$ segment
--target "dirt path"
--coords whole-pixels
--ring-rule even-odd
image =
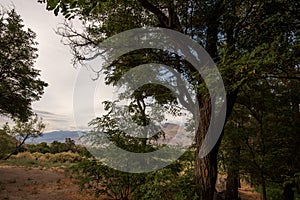
[[[75,182],[65,176],[63,169],[53,168],[50,169],[42,168],[14,167],[15,166],[0,166],[0,200],[78,200],[92,200],[97,199],[86,194],[81,194],[78,186]]]

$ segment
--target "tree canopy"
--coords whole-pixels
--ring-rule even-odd
[[[91,60],[91,54],[100,42],[107,38],[123,31],[139,27],[157,26],[181,32],[201,44],[215,61],[222,76],[227,92],[227,119],[231,120],[229,124],[235,124],[235,118],[231,119],[229,114],[238,112],[243,118],[247,118],[249,114],[259,119],[258,124],[269,123],[263,130],[276,130],[272,120],[282,120],[281,116],[275,115],[269,105],[265,104],[276,95],[285,95],[285,91],[275,90],[293,79],[298,84],[299,78],[299,2],[294,0],[263,1],[259,0],[239,1],[227,0],[189,1],[179,1],[132,0],[124,1],[106,0],[88,1],[66,0],[43,0],[39,2],[46,2],[48,10],[53,10],[56,15],[60,12],[68,19],[77,17],[82,21],[85,28],[83,32],[78,32],[67,22],[60,33],[72,49],[75,64],[82,64],[87,60]],[[128,69],[136,66],[135,62],[141,58],[145,58],[143,62],[157,60],[161,63],[168,64],[174,59],[172,67],[178,72],[185,75],[193,85],[196,93],[201,117],[199,121],[199,128],[196,133],[195,143],[196,149],[194,180],[197,185],[199,197],[206,200],[213,199],[217,172],[217,156],[222,137],[212,151],[204,158],[199,158],[197,155],[207,131],[211,115],[210,111],[212,98],[205,94],[205,84],[199,75],[195,75],[195,71],[180,58],[164,54],[163,52],[146,53],[142,51],[139,56],[134,56],[135,51],[113,63],[105,71],[107,83],[114,85],[120,76],[125,73]],[[267,134],[259,135],[261,128],[253,130],[261,140],[255,140],[255,150],[259,151],[260,159],[267,159],[264,148],[267,143],[259,143]],[[299,101],[293,98],[293,113],[299,113]],[[235,107],[239,101],[246,107],[242,109]],[[263,162],[258,164],[258,171],[262,171]],[[233,135],[232,141],[235,149],[236,143]],[[260,118],[262,113],[265,117],[262,122]],[[280,108],[284,110],[284,106],[276,104]],[[253,122],[251,117],[246,124]],[[233,127],[236,132],[240,127]],[[299,118],[294,118],[298,124]],[[251,101],[246,98],[250,95]],[[286,128],[288,132],[293,131]],[[152,55],[156,53],[156,58]]]
[[[21,18],[14,9],[9,11],[2,8],[0,11],[0,114],[15,119],[20,119],[25,122],[33,113],[31,107],[31,103],[40,99],[47,84],[39,78],[40,74],[40,71],[34,68],[34,63],[37,56],[37,42],[35,41],[36,35],[31,29],[25,29]]]

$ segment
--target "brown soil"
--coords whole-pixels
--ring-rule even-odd
[[[76,184],[75,180],[69,178],[64,174],[64,169],[60,168],[43,168],[41,167],[37,168],[27,167],[5,166],[0,165],[0,200],[94,200],[98,199],[105,200],[109,200],[110,198],[103,196],[96,198],[80,190],[78,184]],[[238,191],[242,200],[260,200],[260,195],[251,188],[245,185]]]
[[[59,168],[30,168],[26,167],[4,166],[0,166],[0,200],[95,200],[96,198],[87,194],[85,194],[79,190],[79,186],[71,179],[66,177],[63,169]],[[101,199],[108,199],[106,198],[98,198]]]

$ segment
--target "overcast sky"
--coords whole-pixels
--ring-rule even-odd
[[[47,131],[60,130],[73,130],[80,129],[85,126],[89,120],[95,117],[94,113],[88,113],[84,112],[85,108],[81,108],[82,112],[79,121],[81,122],[74,122],[73,111],[73,93],[76,81],[77,75],[80,70],[73,67],[71,63],[72,56],[69,47],[62,44],[61,39],[55,32],[60,25],[65,19],[61,16],[56,16],[51,12],[47,11],[44,4],[37,3],[37,0],[0,0],[0,4],[5,7],[10,8],[14,7],[23,20],[26,27],[32,29],[37,34],[38,50],[39,55],[34,67],[41,70],[41,79],[48,83],[49,85],[45,90],[44,94],[40,101],[33,103],[33,108],[43,119],[47,125]],[[98,83],[98,91],[95,95],[97,100],[97,105],[106,98],[105,94],[109,93],[109,88],[104,88],[100,79]],[[84,75],[87,78],[79,83],[91,81],[88,73]],[[101,114],[101,110],[100,107],[96,112],[97,115]],[[90,87],[88,84],[84,87]],[[88,105],[93,107],[95,105]]]

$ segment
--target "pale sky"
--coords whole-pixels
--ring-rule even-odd
[[[26,27],[32,29],[37,35],[36,41],[39,43],[38,48],[38,52],[39,56],[34,67],[41,70],[41,79],[48,83],[49,85],[45,90],[44,94],[40,101],[33,103],[33,110],[41,116],[47,125],[46,131],[61,130],[77,130],[85,127],[89,120],[95,117],[94,113],[90,113],[86,114],[83,110],[80,122],[75,123],[73,115],[73,93],[77,75],[80,70],[73,67],[71,63],[72,56],[69,47],[62,44],[61,41],[61,37],[54,32],[64,21],[63,16],[56,16],[51,12],[46,10],[44,4],[37,3],[37,0],[0,0],[0,4],[6,8],[10,8],[14,7],[23,20]],[[107,98],[105,96],[111,89],[103,87],[103,78],[98,83],[98,91],[95,95],[99,107],[99,103]],[[85,76],[87,82],[91,82],[87,72]],[[93,109],[94,104],[89,108],[81,108],[84,109]],[[100,114],[102,109],[98,110],[94,112]],[[84,87],[89,87],[88,85]]]
[[[54,32],[61,26],[65,19],[61,16],[55,16],[53,12],[47,11],[44,4],[37,3],[37,0],[0,0],[0,4],[8,9],[14,7],[23,20],[26,27],[32,29],[37,35],[36,41],[39,43],[38,48],[38,52],[39,56],[34,67],[41,70],[41,79],[50,84],[45,90],[45,92],[40,101],[34,102],[32,106],[34,111],[41,117],[46,124],[46,132],[58,130],[82,130],[87,128],[87,125],[91,120],[104,114],[102,102],[105,100],[114,100],[118,96],[112,92],[112,88],[104,85],[103,76],[97,81],[92,81],[91,77],[96,76],[87,71],[85,67],[76,69],[71,65],[72,55],[69,46],[63,45],[61,41],[61,37]],[[103,61],[97,58],[89,63],[94,69],[99,69]],[[80,22],[75,20],[74,23],[76,28],[80,30]],[[9,119],[0,119],[0,126]]]

